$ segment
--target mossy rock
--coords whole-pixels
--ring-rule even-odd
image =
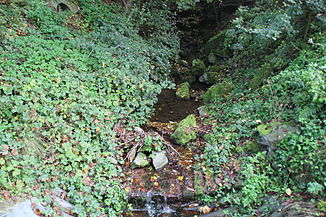
[[[207,83],[209,84],[213,84],[218,82],[222,80],[223,74],[222,75],[221,71],[211,71],[207,72]]]
[[[282,125],[282,123],[280,122],[273,122],[266,124],[262,124],[257,127],[257,130],[261,136],[265,136],[271,133],[275,127],[276,127],[280,125]]]
[[[132,167],[134,168],[139,167],[144,167],[148,165],[149,165],[149,160],[148,162],[147,157],[144,153],[140,152],[139,152],[134,160],[133,163]]]
[[[263,148],[261,144],[253,142],[249,143],[245,146],[244,150],[245,148],[245,151],[249,152],[256,153],[263,150]]]
[[[223,47],[225,36],[226,38],[226,31],[221,31],[212,37],[208,40],[205,46],[205,50],[207,53],[216,52],[217,49],[221,49]]]
[[[188,116],[179,123],[175,131],[171,136],[177,144],[182,145],[183,145],[191,141],[196,139],[196,134],[194,130],[190,128],[196,127],[196,119],[194,114]]]
[[[225,65],[211,65],[213,66],[209,66],[207,70],[208,71],[215,71],[219,72],[225,68]]]
[[[221,31],[209,39],[206,44],[204,48],[204,50],[206,54],[210,54],[212,53],[218,56],[225,57],[229,55],[230,54],[230,50],[224,47],[224,40],[226,37],[226,31]]]
[[[190,95],[189,93],[190,89],[190,85],[189,82],[185,82],[180,84],[176,91],[176,97],[183,100],[188,100],[190,99]]]
[[[198,59],[194,59],[192,62],[192,73],[194,76],[198,76],[202,75],[205,71],[206,67],[204,62],[202,60]]]
[[[317,208],[321,211],[326,213],[326,201],[320,201],[317,206]]]
[[[217,58],[215,54],[214,53],[210,53],[208,56],[208,62],[212,64],[215,64],[217,62]]]
[[[209,103],[211,103],[217,100],[217,99],[222,97],[226,94],[230,92],[231,92],[234,87],[233,83],[229,81],[224,81],[209,88],[205,94],[204,93],[203,98],[204,102]]]
[[[262,85],[267,78],[272,74],[272,66],[271,68],[270,64],[264,64],[256,73],[253,79],[250,81],[249,86],[250,89],[255,90]]]

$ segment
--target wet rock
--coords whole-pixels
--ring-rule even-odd
[[[201,106],[197,108],[197,110],[200,118],[201,117],[206,117],[208,115],[206,111],[205,110],[205,106]]]
[[[208,79],[208,77],[207,73],[205,73],[199,77],[199,82],[206,83]]]
[[[271,214],[270,217],[296,217],[307,216],[312,217],[323,216],[323,213],[320,211],[318,209],[314,203],[299,201],[298,201],[287,205]]]
[[[165,151],[161,151],[163,152],[153,152],[154,155],[153,160],[153,165],[156,170],[158,170],[162,168],[166,165],[169,163],[167,162],[169,162]]]
[[[31,198],[33,199],[22,201],[24,200],[21,200],[17,202],[10,200],[0,202],[0,217],[37,217],[40,215],[37,215],[34,211],[40,212],[43,213],[45,212],[45,208],[41,205],[40,206],[39,201],[35,198]],[[54,202],[59,206],[56,206],[60,208],[60,215],[63,216],[67,217],[71,217],[71,215],[69,215],[64,211],[73,209],[74,207],[72,204],[58,197],[59,196],[54,196]],[[56,195],[56,189],[54,193]]]
[[[190,188],[188,188],[187,186],[183,188],[183,194],[182,192],[183,198],[193,198],[195,197],[195,193],[194,189]]]
[[[137,154],[135,160],[133,162],[134,166],[139,167],[144,167],[148,165],[149,164],[149,160],[148,162],[147,157],[144,153],[140,152],[138,153]]]
[[[225,217],[230,211],[230,209],[224,209],[216,211],[209,213],[200,215],[197,217]]]
[[[144,134],[145,131],[140,127],[134,127],[134,131],[139,134]]]
[[[228,81],[224,81],[209,88],[205,94],[204,93],[203,98],[204,102],[208,103],[212,103],[216,101],[217,99],[222,97],[226,94],[230,92],[233,88],[233,86],[232,82]]]
[[[185,82],[180,84],[176,91],[176,97],[179,99],[185,100],[189,100],[190,99],[190,95],[189,93],[190,89],[188,88],[190,88],[190,84],[187,82]]]
[[[177,144],[182,145],[183,145],[187,143],[192,140],[195,140],[196,138],[196,134],[193,128],[196,127],[196,119],[194,114],[188,116],[184,119],[178,124],[177,128],[171,136],[172,138]]]
[[[259,132],[261,140],[258,142],[261,144],[267,146],[268,152],[270,154],[272,154],[276,148],[276,146],[275,145],[282,141],[289,133],[293,133],[297,131],[297,128],[293,127],[286,123],[278,122],[271,122],[271,123],[259,125],[257,128],[258,133]]]
[[[33,210],[32,205],[33,200],[27,200],[22,202],[16,203],[12,202],[6,203],[6,201],[0,203],[0,217],[38,217]],[[36,209],[44,210],[44,208],[40,206],[37,206]]]
[[[198,76],[198,77],[204,73],[206,67],[203,61],[199,59],[194,59],[192,62],[192,73],[194,76]]]
[[[267,213],[271,214],[273,212],[277,210],[280,210],[282,208],[281,201],[280,201],[275,197],[271,197],[265,200],[268,201],[265,204],[258,208],[258,211],[262,213]]]

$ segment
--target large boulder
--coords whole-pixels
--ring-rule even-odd
[[[226,81],[219,83],[209,88],[203,96],[203,98],[204,102],[208,103],[212,103],[216,101],[217,99],[222,97],[226,94],[230,92],[233,88],[233,83],[230,81]]]
[[[187,143],[192,140],[195,140],[196,138],[196,133],[193,128],[196,127],[196,119],[194,114],[188,116],[179,123],[176,130],[175,131],[171,136],[172,138],[177,144],[182,145],[186,144]]]
[[[257,127],[257,131],[258,131],[260,136],[260,140],[259,143],[264,145],[267,146],[268,152],[269,154],[273,153],[276,148],[276,144],[280,143],[289,133],[293,133],[297,131],[297,128],[296,128],[292,126],[287,123],[277,122],[271,122],[267,124],[262,124]]]
[[[222,65],[220,66],[213,66],[209,67],[208,71],[203,74],[199,79],[200,82],[203,82],[209,84],[214,84],[221,81],[223,77],[223,75],[222,71],[224,68],[224,66]]]
[[[190,88],[190,84],[187,82],[183,82],[185,83],[181,83],[178,87],[176,91],[176,97],[179,99],[185,100],[189,100],[190,99],[190,95],[189,93],[190,89],[188,88]]]

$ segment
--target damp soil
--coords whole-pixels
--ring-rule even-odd
[[[149,121],[167,123],[171,122],[176,122],[180,121],[185,118],[190,114],[196,113],[196,109],[202,105],[203,104],[201,100],[200,99],[182,100],[176,98],[175,94],[175,90],[167,89],[166,89],[162,91],[163,92],[159,95],[159,99],[155,107],[155,111],[153,117]]]
[[[191,96],[190,100],[183,100],[176,98],[176,89],[164,89],[158,97],[158,101],[155,106],[155,111],[150,121],[155,122],[167,123],[172,122],[178,122],[182,120],[191,114],[197,114],[197,108],[204,104],[201,99],[201,95],[207,90],[209,86],[203,83],[196,83],[191,85],[190,96]],[[176,84],[180,84],[181,80],[178,78],[175,79]]]

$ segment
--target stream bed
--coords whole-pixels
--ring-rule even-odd
[[[202,149],[200,139],[199,137],[192,145],[182,146],[174,144],[169,138],[171,132],[157,129],[154,125],[175,124],[191,114],[197,114],[197,108],[204,104],[199,97],[205,91],[206,87],[198,83],[192,87],[190,100],[181,100],[176,97],[175,90],[163,90],[158,99],[153,116],[150,120],[150,124],[144,127],[145,131],[154,131],[160,134],[173,149],[167,149],[167,155],[169,162],[165,167],[157,171],[150,166],[139,168],[132,168],[128,167],[125,172],[126,178],[126,188],[129,195],[129,201],[133,206],[133,210],[122,216],[145,217],[188,217],[200,214],[200,205],[195,199],[197,188],[201,189],[202,193],[207,192],[208,193],[217,188],[204,186],[208,183],[212,183],[212,180],[206,180],[200,172],[194,168],[198,162],[195,156],[200,154]]]

